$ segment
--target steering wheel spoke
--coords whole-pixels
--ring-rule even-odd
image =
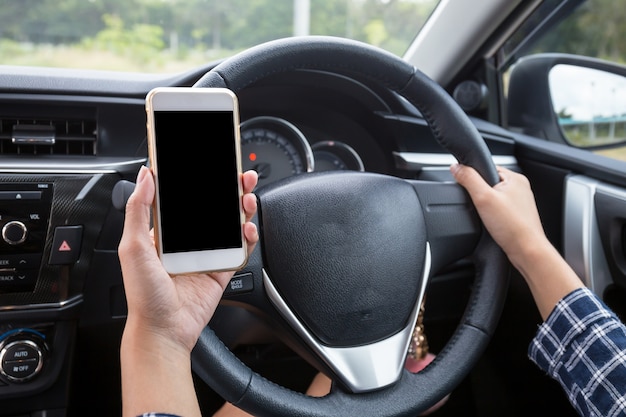
[[[379,389],[397,382],[400,378],[405,361],[407,351],[417,319],[421,303],[423,299],[430,270],[430,251],[427,244],[427,249],[419,294],[410,316],[407,324],[398,332],[384,339],[356,346],[336,347],[325,345],[313,334],[307,328],[297,317],[275,287],[268,275],[264,272],[264,283],[269,299],[283,317],[312,351],[317,354],[351,392],[360,393]]]
[[[469,196],[463,188],[455,183],[445,183],[426,181],[410,181],[419,196],[426,223],[428,239],[432,253],[432,269],[434,274],[441,268],[471,255],[475,250],[483,231],[481,222]]]

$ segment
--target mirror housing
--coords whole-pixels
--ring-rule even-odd
[[[552,141],[590,149],[597,149],[624,145],[626,138],[626,80],[626,67],[602,60],[575,55],[561,54],[535,54],[521,59],[511,68],[508,95],[508,118],[509,126],[526,134]]]

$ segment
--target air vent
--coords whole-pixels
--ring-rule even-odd
[[[97,130],[95,120],[44,119],[0,118],[0,155],[96,155]]]

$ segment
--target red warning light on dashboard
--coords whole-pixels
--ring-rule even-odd
[[[250,153],[249,156],[249,160],[252,161],[256,161],[257,157],[256,153]]]
[[[72,250],[70,246],[67,241],[63,241],[60,246],[59,245],[58,251],[63,252],[71,251]]]

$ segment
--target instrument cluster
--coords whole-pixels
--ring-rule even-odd
[[[283,118],[267,116],[260,116],[241,122],[241,137],[242,167],[244,171],[253,169],[258,172],[258,187],[290,176],[308,172],[316,172],[334,170],[351,170],[364,171],[364,164],[358,153],[350,146],[343,142],[334,140],[320,141],[312,143],[298,127]]]

